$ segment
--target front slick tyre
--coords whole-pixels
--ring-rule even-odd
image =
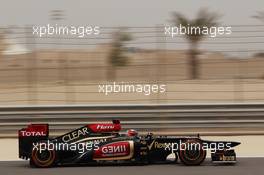
[[[179,152],[179,157],[182,163],[186,165],[193,166],[199,165],[205,160],[206,156],[206,150],[203,150],[202,147],[203,145],[200,140],[192,139],[190,140],[184,141],[181,146],[182,149]]]
[[[41,150],[34,150],[33,148],[30,161],[30,166],[33,167],[42,168],[46,168],[51,167],[55,165],[56,155],[56,154],[55,150],[48,150],[48,149],[40,151]]]

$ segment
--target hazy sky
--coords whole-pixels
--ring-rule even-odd
[[[264,11],[264,0],[178,0],[0,0],[0,27],[16,25],[22,27],[25,25],[44,25],[51,23],[50,16],[50,11],[55,10],[63,10],[66,17],[62,24],[69,25],[97,25],[102,27],[123,26],[154,26],[158,24],[168,24],[171,17],[171,12],[175,11],[180,12],[191,18],[194,17],[200,7],[207,7],[212,11],[222,14],[221,23],[225,25],[248,25],[252,24],[257,25],[263,25],[262,27],[251,26],[251,27],[234,28],[234,30],[245,30],[249,31],[260,30],[260,32],[232,32],[232,38],[217,39],[213,44],[205,44],[201,43],[201,48],[214,51],[221,50],[234,52],[234,55],[240,55],[245,53],[236,50],[249,50],[248,54],[263,51],[264,25],[259,20],[252,18],[258,11]],[[175,44],[167,44],[165,48],[172,49],[184,49],[188,47],[188,44],[178,44],[186,41],[183,39],[178,39]],[[131,45],[137,47],[149,47],[156,48],[156,44],[144,45]],[[235,38],[248,35],[251,37],[245,38]],[[147,41],[147,39],[143,39],[138,42]],[[152,41],[157,41],[153,37]],[[232,44],[229,42],[238,42]],[[78,49],[82,46],[76,46]],[[228,42],[227,44],[223,43],[220,42]],[[81,43],[78,39],[77,43]],[[99,41],[108,42],[103,40]],[[84,47],[88,47],[86,44]]]
[[[156,24],[164,24],[170,18],[170,12],[175,11],[181,12],[193,16],[199,7],[207,7],[222,14],[223,16],[222,20],[224,24],[259,24],[260,22],[250,17],[258,11],[264,10],[264,0],[186,0],[0,0],[1,3],[0,8],[0,26],[13,25],[36,24],[45,24],[49,22],[49,11],[57,9],[65,11],[67,17],[64,23],[71,24],[94,24],[104,26],[115,26],[119,25],[134,26],[152,26]]]

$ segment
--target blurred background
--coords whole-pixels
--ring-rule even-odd
[[[80,6],[88,4],[77,1],[73,10],[68,9],[73,3],[60,4],[56,2],[53,8],[50,2],[43,4],[43,8],[35,8],[29,3],[20,6],[22,10],[20,11],[14,7],[14,11],[8,10],[2,6],[1,14],[0,61],[0,105],[88,104],[175,103],[200,103],[235,102],[263,102],[264,98],[264,13],[259,5],[263,6],[263,2],[257,1],[237,7],[241,18],[235,18],[237,14],[230,11],[231,7],[224,9],[225,3],[212,2],[207,2],[198,6],[182,3],[176,7],[176,3],[169,1],[158,10],[159,3],[154,3],[149,7],[144,0],[135,17],[131,16],[138,5],[129,3],[126,7],[122,2],[108,3],[100,7],[99,2],[93,4],[95,8],[87,7],[86,13]],[[232,26],[232,35],[218,35],[215,39],[205,35],[189,36],[178,35],[173,38],[164,35],[164,25],[175,25],[181,23],[182,17],[187,22],[193,24],[202,18],[203,25]],[[61,25],[75,25],[77,20],[81,25],[100,25],[100,34],[88,36],[81,38],[75,36],[61,35],[44,36],[40,38],[33,34],[32,25],[56,24]],[[166,93],[154,94],[147,96],[140,93],[113,93],[106,96],[102,93],[98,93],[98,85],[113,82],[126,82],[132,84],[166,84]],[[107,23],[102,18],[111,15]],[[11,2],[5,2],[6,7],[11,7]],[[4,14],[8,14],[11,20],[7,20]],[[149,13],[153,13],[152,18],[148,19]],[[106,25],[113,19],[112,25]],[[125,17],[119,18],[121,12]],[[120,9],[131,9],[125,12]],[[237,3],[231,2],[230,6]],[[80,7],[80,12],[76,11]],[[144,10],[147,14],[143,15]],[[213,6],[214,3],[219,6]],[[248,9],[244,10],[247,5]]]

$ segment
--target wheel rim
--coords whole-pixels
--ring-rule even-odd
[[[54,163],[55,159],[55,151],[53,150],[45,150],[40,152],[39,150],[33,150],[32,155],[32,160],[36,166],[41,167],[48,167],[52,165]]]
[[[179,155],[180,158],[183,163],[187,165],[198,165],[202,163],[205,158],[206,154],[206,151],[202,149],[202,145],[200,141],[194,140],[189,140],[183,143],[188,144],[194,143],[195,145],[196,143],[196,148],[191,147],[191,149],[187,149],[187,148],[183,150],[180,150]],[[198,146],[200,147],[197,147]],[[197,149],[198,148],[200,149]]]

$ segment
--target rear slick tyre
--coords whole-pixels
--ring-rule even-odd
[[[42,151],[36,150],[32,150],[32,153],[30,161],[30,165],[34,167],[42,168],[46,168],[51,167],[55,165],[56,155],[56,154],[55,150],[46,150]]]

